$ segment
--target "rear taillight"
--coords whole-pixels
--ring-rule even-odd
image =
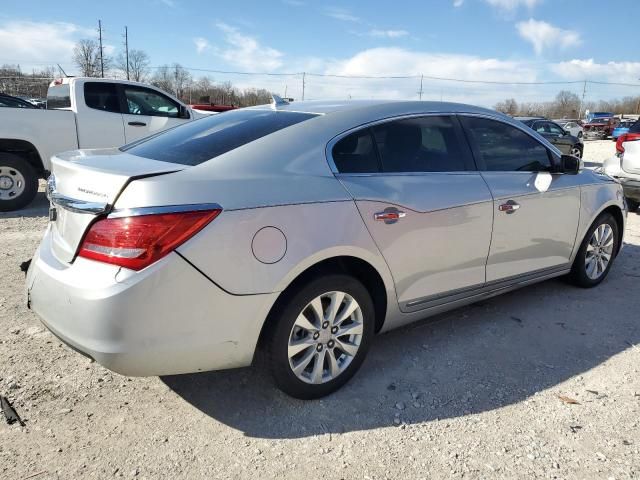
[[[626,133],[619,136],[616,142],[616,150],[618,154],[623,154],[625,150],[623,146],[624,142],[636,141],[640,140],[640,133]]]
[[[211,210],[156,214],[102,219],[93,224],[84,239],[79,252],[79,256],[136,270],[141,270],[163,257],[185,242],[220,214],[220,208]]]

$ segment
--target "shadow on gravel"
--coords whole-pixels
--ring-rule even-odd
[[[463,416],[495,409],[519,402],[536,393],[590,370],[640,341],[640,323],[636,317],[640,307],[640,297],[628,294],[630,285],[640,280],[640,246],[626,245],[605,282],[595,289],[578,289],[559,280],[549,281],[479,303],[379,336],[361,370],[343,389],[321,400],[305,402],[289,398],[274,388],[265,372],[257,368],[164,377],[163,381],[182,398],[212,418],[253,437],[270,438],[297,438],[321,434],[371,429],[393,425],[396,413],[401,421],[408,424]]]
[[[31,218],[48,216],[49,202],[44,192],[38,192],[32,202],[26,207],[20,210],[8,212],[0,212],[0,219],[14,218],[27,217]]]

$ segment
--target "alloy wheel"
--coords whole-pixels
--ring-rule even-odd
[[[613,255],[614,241],[614,233],[612,228],[609,224],[605,223],[598,226],[594,231],[590,239],[585,252],[585,268],[587,276],[593,280],[598,279],[605,271],[610,262]]]
[[[576,147],[573,147],[571,150],[571,155],[576,157],[581,158],[581,156],[582,154],[580,149]]]
[[[296,319],[289,334],[288,351],[289,365],[296,377],[306,383],[319,384],[331,381],[344,372],[354,359],[358,351],[364,334],[362,309],[356,300],[349,294],[339,291],[331,291],[318,296],[305,306]]]

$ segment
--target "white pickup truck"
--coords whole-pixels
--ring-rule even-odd
[[[0,212],[20,209],[32,201],[38,191],[38,178],[46,178],[49,173],[51,156],[59,152],[77,149],[117,147],[205,115],[190,108],[174,97],[150,85],[122,80],[72,77],[54,80],[49,87],[47,97],[47,109],[0,108]]]

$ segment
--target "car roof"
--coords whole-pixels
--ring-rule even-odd
[[[536,116],[517,116],[512,118],[522,122],[526,121],[537,120],[549,120],[544,117]]]

